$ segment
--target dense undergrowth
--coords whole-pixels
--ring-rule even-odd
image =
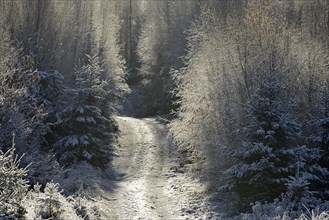
[[[62,194],[62,192],[58,183],[48,182],[43,188],[40,184],[36,184],[31,188],[30,188],[27,180],[25,179],[28,174],[28,167],[20,168],[21,159],[15,153],[15,143],[13,146],[6,152],[2,152],[0,149],[0,186],[1,190],[0,195],[0,219],[99,219],[100,216],[96,205],[80,193],[68,197]]]

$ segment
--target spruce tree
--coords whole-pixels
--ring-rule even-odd
[[[87,161],[96,166],[105,167],[110,160],[112,150],[111,146],[116,128],[114,121],[109,117],[108,104],[105,97],[112,92],[107,89],[107,80],[103,78],[103,70],[99,58],[96,54],[95,56],[87,56],[87,63],[77,70],[77,89],[66,90],[74,98],[68,106],[58,114],[57,122],[53,124],[53,128],[58,138],[53,146],[59,158],[60,164],[72,164],[83,160]]]
[[[311,149],[307,146],[303,144],[302,127],[293,114],[294,103],[285,101],[284,91],[284,87],[282,83],[274,77],[268,77],[255,91],[251,97],[246,107],[246,121],[244,126],[237,133],[243,137],[242,145],[233,151],[232,156],[236,159],[236,163],[224,172],[227,183],[223,188],[237,193],[241,200],[243,209],[247,208],[251,202],[260,201],[270,201],[279,197],[281,193],[289,192],[293,199],[297,200],[301,198],[312,194],[308,188],[311,182],[319,177],[316,175],[321,171],[321,167],[317,163],[321,152],[316,148]]]

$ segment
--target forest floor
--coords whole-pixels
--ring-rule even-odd
[[[191,176],[184,167],[180,166],[181,156],[177,151],[175,145],[171,143],[165,124],[159,121],[155,118],[138,119],[129,117],[118,117],[114,117],[118,123],[119,129],[119,137],[114,159],[113,166],[104,171],[97,169],[86,163],[81,163],[67,171],[58,181],[67,193],[74,192],[81,188],[83,193],[93,205],[95,205],[102,219],[107,220],[116,219],[120,220],[133,219],[153,220],[162,219],[166,220],[195,219],[219,219],[219,215],[212,211],[206,186]]]

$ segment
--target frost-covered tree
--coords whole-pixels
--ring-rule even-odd
[[[102,66],[97,55],[94,56],[87,56],[87,64],[78,69],[77,85],[80,87],[66,91],[74,97],[74,99],[67,107],[57,114],[57,120],[53,125],[52,130],[57,137],[53,147],[59,158],[60,163],[65,164],[71,164],[83,160],[87,161],[94,165],[101,167],[105,167],[111,159],[111,146],[116,128],[114,121],[110,118],[108,109],[110,108],[107,97],[112,94],[108,89],[107,80],[102,77]]]
[[[285,89],[281,82],[274,77],[268,77],[263,83],[256,88],[249,101],[246,107],[246,120],[244,126],[236,133],[242,136],[242,145],[233,151],[232,156],[236,160],[232,166],[224,172],[228,184],[223,187],[237,193],[241,199],[242,207],[247,207],[251,202],[260,201],[271,201],[280,196],[280,193],[289,192],[293,200],[299,201],[302,198],[312,196],[312,190],[308,188],[313,181],[319,179],[326,171],[319,166],[320,152],[319,148],[311,148],[305,145],[305,140],[302,135],[302,126],[293,115],[293,110],[294,104],[289,102],[284,95]]]
[[[218,184],[218,177],[220,168],[225,166],[229,158],[225,153],[229,144],[235,141],[232,135],[233,128],[238,125],[239,113],[238,105],[239,99],[238,88],[235,65],[232,65],[230,52],[232,41],[225,34],[225,26],[220,26],[220,20],[211,8],[205,6],[200,9],[200,14],[198,18],[194,20],[186,33],[187,39],[188,53],[184,60],[184,66],[178,70],[171,72],[175,82],[176,86],[174,93],[177,99],[176,106],[177,106],[176,117],[169,125],[175,140],[178,144],[181,151],[186,153],[190,160],[194,161],[200,158],[205,158],[204,163],[200,164],[195,164],[195,170],[199,170],[198,175],[215,180],[211,183]]]
[[[35,86],[38,82],[38,77],[36,73],[28,68],[26,61],[28,56],[22,56],[21,49],[12,39],[7,28],[2,24],[0,24],[1,33],[0,34],[0,126],[1,124],[0,141],[3,149],[9,149],[11,145],[11,137],[13,133],[16,133],[17,150],[19,153],[23,153],[29,145],[33,145],[34,139],[37,135],[31,135],[32,132],[37,131],[43,119],[43,110],[42,106],[38,106],[36,95],[34,90]]]

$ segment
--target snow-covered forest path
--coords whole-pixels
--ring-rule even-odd
[[[104,200],[103,215],[107,219],[195,219],[199,219],[206,218],[206,209],[201,195],[204,189],[201,184],[188,178],[185,174],[177,171],[177,156],[173,145],[169,143],[166,137],[168,133],[164,125],[153,119],[138,119],[126,117],[116,117],[120,131],[118,156],[114,160],[115,180],[108,184],[104,184],[101,194]],[[109,184],[109,189],[105,186]]]
[[[118,117],[117,119],[121,133],[119,141],[121,146],[119,156],[114,162],[114,169],[118,174],[117,188],[112,196],[117,199],[112,205],[110,215],[115,219],[153,219],[157,218],[172,219],[176,213],[170,198],[167,192],[166,186],[167,179],[165,175],[168,164],[168,160],[170,156],[170,150],[165,137],[163,128],[152,119],[146,119],[142,120],[131,118],[124,118]]]

